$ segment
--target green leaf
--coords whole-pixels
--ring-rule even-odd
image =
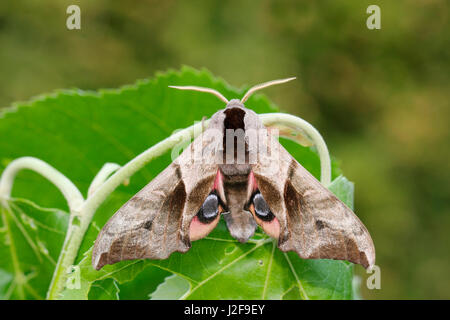
[[[203,93],[178,91],[168,88],[169,85],[197,85],[216,89],[229,99],[241,97],[247,88],[239,89],[233,88],[204,70],[200,71],[185,67],[179,72],[171,71],[117,90],[102,90],[95,92],[76,90],[64,90],[52,95],[42,96],[31,102],[19,104],[0,115],[0,135],[9,139],[0,139],[0,168],[4,168],[12,159],[23,156],[34,156],[47,162],[67,176],[85,194],[94,176],[106,162],[124,164],[177,129],[184,128],[224,107],[223,103],[213,96]],[[166,167],[171,162],[169,153],[152,162],[131,178],[129,185],[119,187],[98,210],[84,238],[73,269],[69,275],[68,286],[60,298],[71,299],[129,299],[154,297],[167,297],[180,298],[180,278],[189,283],[190,289],[181,296],[188,299],[216,299],[221,298],[266,299],[352,299],[352,265],[346,262],[322,260],[303,260],[293,253],[283,253],[260,231],[249,243],[241,244],[232,239],[222,221],[208,238],[194,242],[191,250],[185,254],[175,253],[165,261],[128,261],[105,267],[98,272],[93,269],[90,262],[90,251],[100,229],[118,208]],[[46,247],[53,262],[57,260],[64,238],[68,217],[65,201],[56,188],[35,173],[21,171],[16,179],[12,195],[29,200],[8,202],[2,209],[0,252],[9,258],[0,261],[0,293],[2,298],[43,298],[49,286],[54,266],[46,256],[35,252]],[[319,159],[313,149],[301,147],[291,141],[282,140],[288,151],[317,178],[320,171]],[[245,105],[258,113],[275,112],[277,108],[262,95],[254,95]],[[330,187],[340,198],[352,205],[353,189],[343,177],[334,181]],[[18,225],[21,214],[36,221],[45,216],[48,220],[36,225],[36,230],[22,222],[29,235],[25,236]],[[333,178],[341,172],[333,162]],[[43,227],[48,225],[59,232],[54,234]],[[16,248],[7,242],[10,234]],[[46,209],[41,207],[62,208],[60,210]],[[167,277],[173,273],[179,277]]]
[[[353,209],[354,207],[354,184],[348,180],[348,179],[341,175],[333,181],[332,182],[328,187],[330,191],[331,191],[342,201],[350,208]]]
[[[93,284],[89,293],[89,300],[120,300],[119,294],[120,290],[116,281],[112,279],[106,279],[102,281],[97,281]]]
[[[115,285],[122,284],[135,279],[146,267],[146,262],[137,260],[129,262],[125,265],[122,266],[116,265],[112,268],[104,268],[99,271],[97,271],[92,268],[90,251],[88,251],[83,259],[76,267],[79,267],[80,272],[77,276],[78,285],[65,289],[62,294],[61,299],[70,300],[88,299],[91,295],[91,290],[96,286],[103,286],[104,281],[111,279],[115,282]],[[155,267],[147,271],[143,281],[148,290],[146,298],[160,283],[164,281],[166,274],[160,272]],[[121,298],[125,299],[130,297],[123,296]],[[136,285],[139,285],[139,281],[136,281]]]
[[[169,300],[180,299],[184,296],[189,293],[191,289],[190,282],[186,280],[182,277],[174,274],[165,279],[150,296],[151,300]]]
[[[13,199],[4,203],[0,210],[1,219],[0,226],[0,278],[0,299],[41,299],[45,298],[47,288],[52,276],[64,238],[68,223],[68,214],[57,209],[45,209],[28,200],[22,199]]]

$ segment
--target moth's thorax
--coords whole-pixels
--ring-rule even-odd
[[[215,116],[222,119],[220,126],[223,136],[222,144],[220,148],[223,152],[222,165],[219,166],[225,175],[246,174],[248,175],[250,171],[250,158],[249,153],[257,144],[254,137],[256,137],[258,129],[264,128],[259,118],[256,113],[248,109],[238,100],[234,99],[229,102],[226,107]]]
[[[227,177],[236,176],[246,176],[250,173],[251,167],[249,164],[222,164],[218,166],[224,176],[229,176]]]

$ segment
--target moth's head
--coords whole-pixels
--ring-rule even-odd
[[[292,78],[280,79],[271,81],[256,85],[249,89],[242,98],[241,100],[235,99],[230,100],[230,101],[226,98],[219,92],[213,89],[209,88],[194,86],[170,86],[168,87],[183,90],[189,90],[202,92],[206,92],[214,95],[227,104],[227,108],[230,107],[243,107],[243,105],[253,93],[261,89],[271,86],[284,83],[293,80],[297,77],[290,77]]]
[[[235,108],[244,108],[244,104],[238,99],[233,99],[229,101],[226,106],[226,109]]]

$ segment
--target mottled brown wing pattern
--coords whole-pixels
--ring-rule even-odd
[[[305,169],[280,145],[279,150],[279,166],[277,170],[269,169],[261,162],[253,166],[253,171],[261,192],[272,211],[280,223],[280,233],[278,245],[282,251],[296,251],[302,259],[328,259],[347,260],[354,263],[360,264],[366,268],[371,267],[375,262],[375,251],[373,242],[366,228],[354,213]]]
[[[188,251],[189,242],[180,238],[175,229],[178,227],[186,198],[185,186],[182,180],[179,166],[172,164],[118,210],[103,228],[98,237],[93,250],[93,265],[99,270],[103,265],[110,264],[123,260],[146,258],[163,258],[173,251]]]
[[[218,167],[213,161],[206,163],[199,161],[193,161],[193,153],[197,147],[202,149],[206,146],[211,147],[215,140],[220,141],[221,137],[214,136],[207,131],[203,134],[203,138],[199,137],[170,165],[138,193],[120,208],[102,229],[95,243],[92,256],[92,264],[97,270],[107,264],[111,264],[124,260],[149,258],[154,259],[165,259],[174,251],[185,252],[190,248],[189,227],[191,221],[198,211],[207,196],[213,187]]]

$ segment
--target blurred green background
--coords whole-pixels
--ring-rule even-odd
[[[355,182],[355,211],[371,232],[377,251],[377,264],[381,269],[381,290],[368,290],[365,285],[368,276],[362,268],[355,267],[362,280],[362,296],[369,299],[450,298],[450,260],[449,133],[450,51],[449,2],[445,0],[385,1],[366,0],[326,1],[128,1],[2,0],[0,4],[0,107],[60,88],[96,89],[133,83],[136,79],[150,77],[157,71],[188,65],[198,68],[204,67],[234,85],[253,84],[282,77],[297,76],[296,82],[268,89],[264,92],[284,110],[310,121],[323,134],[331,152],[340,162],[346,176]],[[81,8],[81,30],[66,30],[66,7],[77,3]],[[366,26],[366,9],[372,3],[381,7],[381,30],[368,30]]]

